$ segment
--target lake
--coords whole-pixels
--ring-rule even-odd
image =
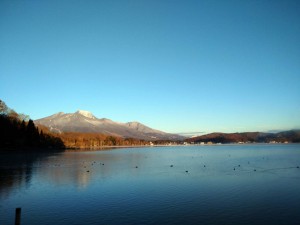
[[[300,145],[294,144],[279,145],[263,144],[255,145],[222,145],[131,148],[96,151],[67,152],[48,154],[19,154],[11,155],[2,153],[0,161],[0,225],[14,224],[15,210],[18,206],[22,208],[21,225],[30,225],[64,224],[73,225],[110,224],[227,224],[299,224],[300,218],[300,168]]]

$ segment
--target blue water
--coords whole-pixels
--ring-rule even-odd
[[[22,207],[21,225],[50,224],[76,224],[80,225],[101,224],[280,224],[299,224],[300,218],[300,168],[300,145],[220,145],[216,146],[196,146],[137,148],[119,149],[102,151],[68,152],[49,154],[36,154],[16,155],[1,154],[0,165],[0,225],[14,224],[15,208]]]

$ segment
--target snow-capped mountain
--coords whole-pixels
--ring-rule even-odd
[[[60,112],[50,116],[33,121],[38,125],[43,125],[49,128],[53,132],[72,132],[95,133],[100,133],[109,135],[120,136],[126,138],[135,138],[147,140],[181,140],[185,138],[175,134],[171,134],[156,130],[146,126],[138,122],[119,123],[105,118],[99,119],[92,114],[90,111],[79,110],[74,113],[66,113]]]

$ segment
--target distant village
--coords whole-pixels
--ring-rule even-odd
[[[244,142],[238,141],[240,142],[232,142],[228,143],[214,142],[210,141],[206,142],[190,142],[186,141],[182,142],[172,142],[166,141],[163,143],[156,144],[155,142],[151,142],[150,140],[149,145],[152,146],[171,146],[182,145],[186,146],[191,145],[214,145],[231,144],[287,144],[292,143],[287,141],[282,142],[278,141],[260,142],[249,142],[251,141]]]

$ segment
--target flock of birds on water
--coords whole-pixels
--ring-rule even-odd
[[[288,169],[295,169],[295,168],[299,169],[300,167],[298,166],[290,166],[292,167],[276,168],[264,169],[260,170],[260,172],[264,172],[273,170]],[[236,169],[237,168],[241,168],[241,166],[239,163],[238,165],[233,167],[234,172]],[[98,163],[95,161],[94,161],[89,165],[93,166]],[[104,166],[106,164],[99,162],[99,166],[100,165]],[[58,164],[54,164],[54,166],[56,166],[60,167],[62,165]],[[173,168],[174,166],[172,163],[169,167]],[[185,170],[185,173],[189,173],[189,170]],[[136,166],[133,168],[137,169],[140,167]],[[85,172],[90,173],[90,170],[85,170],[87,171]],[[85,164],[84,167],[85,169],[88,167]],[[206,166],[204,163],[203,168],[206,168]],[[258,169],[253,169],[254,172],[258,171],[256,170]],[[249,166],[250,162],[250,161],[248,161],[247,163]],[[84,165],[86,162],[83,162]],[[229,157],[231,157],[230,154]],[[263,157],[262,157],[263,159],[265,158]]]

